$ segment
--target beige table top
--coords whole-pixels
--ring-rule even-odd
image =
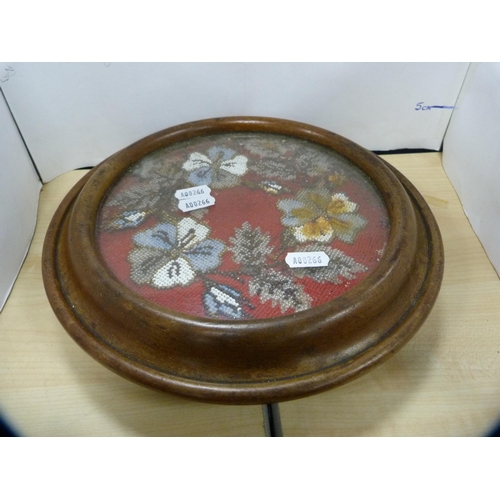
[[[445,245],[445,275],[440,296],[426,323],[402,350],[382,365],[359,379],[320,395],[280,404],[284,436],[479,436],[488,433],[500,416],[500,281],[471,228],[456,195],[441,166],[441,155],[437,153],[386,156],[387,160],[411,180],[425,197],[437,219]],[[80,349],[59,324],[46,298],[42,283],[40,262],[43,240],[50,218],[65,194],[86,171],[74,171],[61,176],[43,187],[35,236],[22,270],[0,318],[0,411],[24,436],[264,436],[261,406],[223,406],[194,402],[171,395],[157,393],[128,382],[100,365]]]

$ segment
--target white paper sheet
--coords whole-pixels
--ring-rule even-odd
[[[147,135],[177,124],[206,117],[241,114],[244,100],[244,66],[240,64],[193,64],[63,63],[9,63],[17,71],[4,86],[4,91],[21,130],[44,181],[48,182],[58,175],[72,169],[95,165],[112,154]]]
[[[192,63],[0,63],[0,84],[37,166],[45,182],[67,171],[81,167],[95,165],[118,150],[151,133],[184,122],[217,116],[250,115],[272,116],[302,121],[337,132],[372,150],[412,148],[439,149],[456,99],[468,67],[466,63]],[[34,226],[40,184],[3,99],[0,103],[0,238],[0,305],[5,301],[27,251]]]
[[[26,255],[35,228],[39,193],[41,186],[40,182],[12,118],[2,94],[0,92],[0,312],[3,307]]]
[[[323,127],[345,136],[372,150],[387,150],[405,148],[439,149],[452,109],[434,106],[453,106],[468,66],[464,63],[117,63],[8,63],[13,71],[8,81],[4,83],[4,91],[37,165],[45,182],[68,170],[96,164],[120,149],[149,134],[170,126],[194,120],[218,116],[241,115],[271,116],[292,119]]]
[[[491,262],[500,275],[500,63],[475,63],[471,65],[445,137],[443,152],[443,165],[460,198],[465,211]]]
[[[409,148],[419,148],[439,150],[457,97],[469,64],[459,63],[308,63],[287,64],[260,63],[247,66],[247,109],[250,114],[278,116],[314,124],[345,136],[370,150],[389,150]]]

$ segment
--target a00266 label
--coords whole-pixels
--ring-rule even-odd
[[[321,250],[317,252],[289,252],[287,255],[285,260],[290,268],[311,267],[327,267],[330,259],[327,254]]]
[[[175,197],[179,200],[178,208],[184,212],[190,211],[211,206],[215,204],[215,198],[210,195],[211,188],[205,185],[177,190],[175,193]]]
[[[179,202],[179,208],[184,212],[195,210],[201,208],[205,208],[211,206],[215,204],[215,198],[211,196],[207,195],[203,195],[199,196],[181,200]]]
[[[177,199],[181,200],[201,196],[205,196],[210,194],[211,190],[210,186],[204,185],[199,186],[194,186],[189,188],[181,189],[177,190],[174,195]]]

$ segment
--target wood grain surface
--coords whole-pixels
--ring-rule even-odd
[[[159,393],[136,385],[109,371],[91,358],[68,335],[55,316],[48,302],[42,282],[41,269],[41,255],[44,237],[51,218],[65,194],[88,171],[74,171],[62,175],[44,186],[41,194],[36,232],[28,255],[12,292],[0,316],[0,411],[19,434],[30,436],[264,436],[262,406],[225,406],[200,403],[172,395]]]
[[[445,275],[440,295],[426,323],[402,350],[379,367],[355,381],[320,395],[279,404],[284,436],[479,436],[488,433],[500,416],[500,281],[464,214],[459,201],[442,168],[440,153],[405,154],[384,157],[415,184],[427,201],[438,221],[445,245]],[[68,190],[84,175],[86,171],[74,171],[63,175],[45,185],[42,190],[36,231],[30,250],[11,295],[0,317],[0,411],[20,434],[31,436],[264,436],[261,406],[222,406],[196,402],[143,388],[125,380],[103,367],[80,349],[59,324],[47,300],[41,278],[41,251],[46,230],[53,213]]]
[[[480,436],[488,433],[500,417],[500,281],[465,216],[458,198],[441,166],[441,156],[437,153],[390,155],[384,157],[413,183],[424,197],[435,215],[443,237],[445,254],[445,271],[441,292],[429,317],[421,329],[403,349],[385,363],[363,377],[327,393],[280,405],[284,436]]]
[[[358,377],[391,356],[411,338],[426,319],[438,295],[443,273],[443,247],[437,224],[421,194],[398,172],[400,180],[380,158],[345,138],[322,129],[286,120],[256,117],[231,117],[198,121],[159,131],[114,154],[72,188],[49,224],[42,257],[42,272],[46,293],[56,316],[74,340],[92,357],[120,375],[148,387],[201,401],[222,404],[269,404],[317,394]],[[180,218],[174,193],[194,180],[179,177],[178,146],[184,151],[235,151],[250,156],[270,168],[256,185],[275,175],[287,197],[266,194],[263,199],[259,190],[231,186],[237,180],[211,180],[218,203],[205,214],[201,227],[192,217]],[[332,261],[321,276],[308,270],[301,277],[282,262],[286,251],[304,250],[304,241],[328,253]],[[272,239],[273,245],[255,255],[247,232],[242,250],[240,228],[248,226]],[[140,209],[149,222],[130,231],[114,231],[114,227],[130,209]],[[300,173],[302,159],[317,158],[293,182],[272,169],[276,151],[286,159],[286,168]],[[339,188],[329,174],[314,166],[326,161],[342,180],[342,196],[357,201],[350,205],[320,193]],[[210,231],[205,250],[181,236],[189,224],[190,239]],[[155,154],[155,175],[142,170],[150,167],[150,154]],[[127,186],[135,169],[144,181]],[[355,266],[363,264],[365,275],[359,282]],[[290,219],[305,225],[291,233]],[[370,179],[378,194],[370,190],[361,172]],[[164,231],[177,233],[176,242],[171,242]],[[153,239],[145,246],[138,241],[149,234]],[[141,231],[153,221],[166,222]]]

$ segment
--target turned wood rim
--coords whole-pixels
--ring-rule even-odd
[[[109,368],[134,381],[156,389],[173,392],[205,401],[244,404],[276,402],[309,395],[344,383],[378,364],[409,340],[427,316],[437,296],[443,273],[443,248],[437,224],[425,201],[411,183],[384,161],[351,141],[329,131],[296,122],[261,117],[232,117],[199,121],[170,128],[147,137],[108,158],[81,180],[69,193],[55,214],[47,233],[43,256],[44,282],[50,302],[61,322],[71,335],[89,354]],[[369,176],[377,187],[388,210],[391,223],[389,238],[384,255],[375,271],[357,286],[331,302],[308,310],[277,318],[253,320],[221,321],[205,318],[197,318],[172,311],[147,301],[128,289],[109,272],[97,248],[95,222],[104,196],[129,166],[147,154],[174,143],[195,137],[238,131],[264,132],[290,136],[321,144],[347,157]],[[263,331],[281,330],[281,345],[286,348],[288,342],[300,347],[300,342],[319,338],[336,326],[348,324],[351,319],[362,315],[373,316],[364,322],[367,333],[379,313],[390,305],[407,285],[418,255],[426,269],[407,307],[398,306],[398,318],[373,340],[368,334],[365,342],[360,342],[351,359],[326,364],[319,369],[294,373],[287,367],[280,377],[217,380],[212,375],[177,373],[122,352],[92,330],[85,312],[70,302],[63,286],[59,260],[64,253],[72,258],[78,252],[85,257],[85,267],[73,271],[82,291],[80,297],[87,307],[103,307],[96,296],[120,296],[119,304],[105,304],[106,314],[115,319],[119,327],[124,327],[130,318],[123,319],[123,311],[141,311],[141,321],[155,328],[167,325],[174,330],[182,329],[185,342],[196,341],[203,334],[205,343],[221,343],[228,335],[236,332],[243,345],[257,343]],[[62,240],[63,226],[69,236],[67,245]],[[379,297],[374,296],[373,289],[378,289]],[[67,246],[62,254],[57,248]]]

